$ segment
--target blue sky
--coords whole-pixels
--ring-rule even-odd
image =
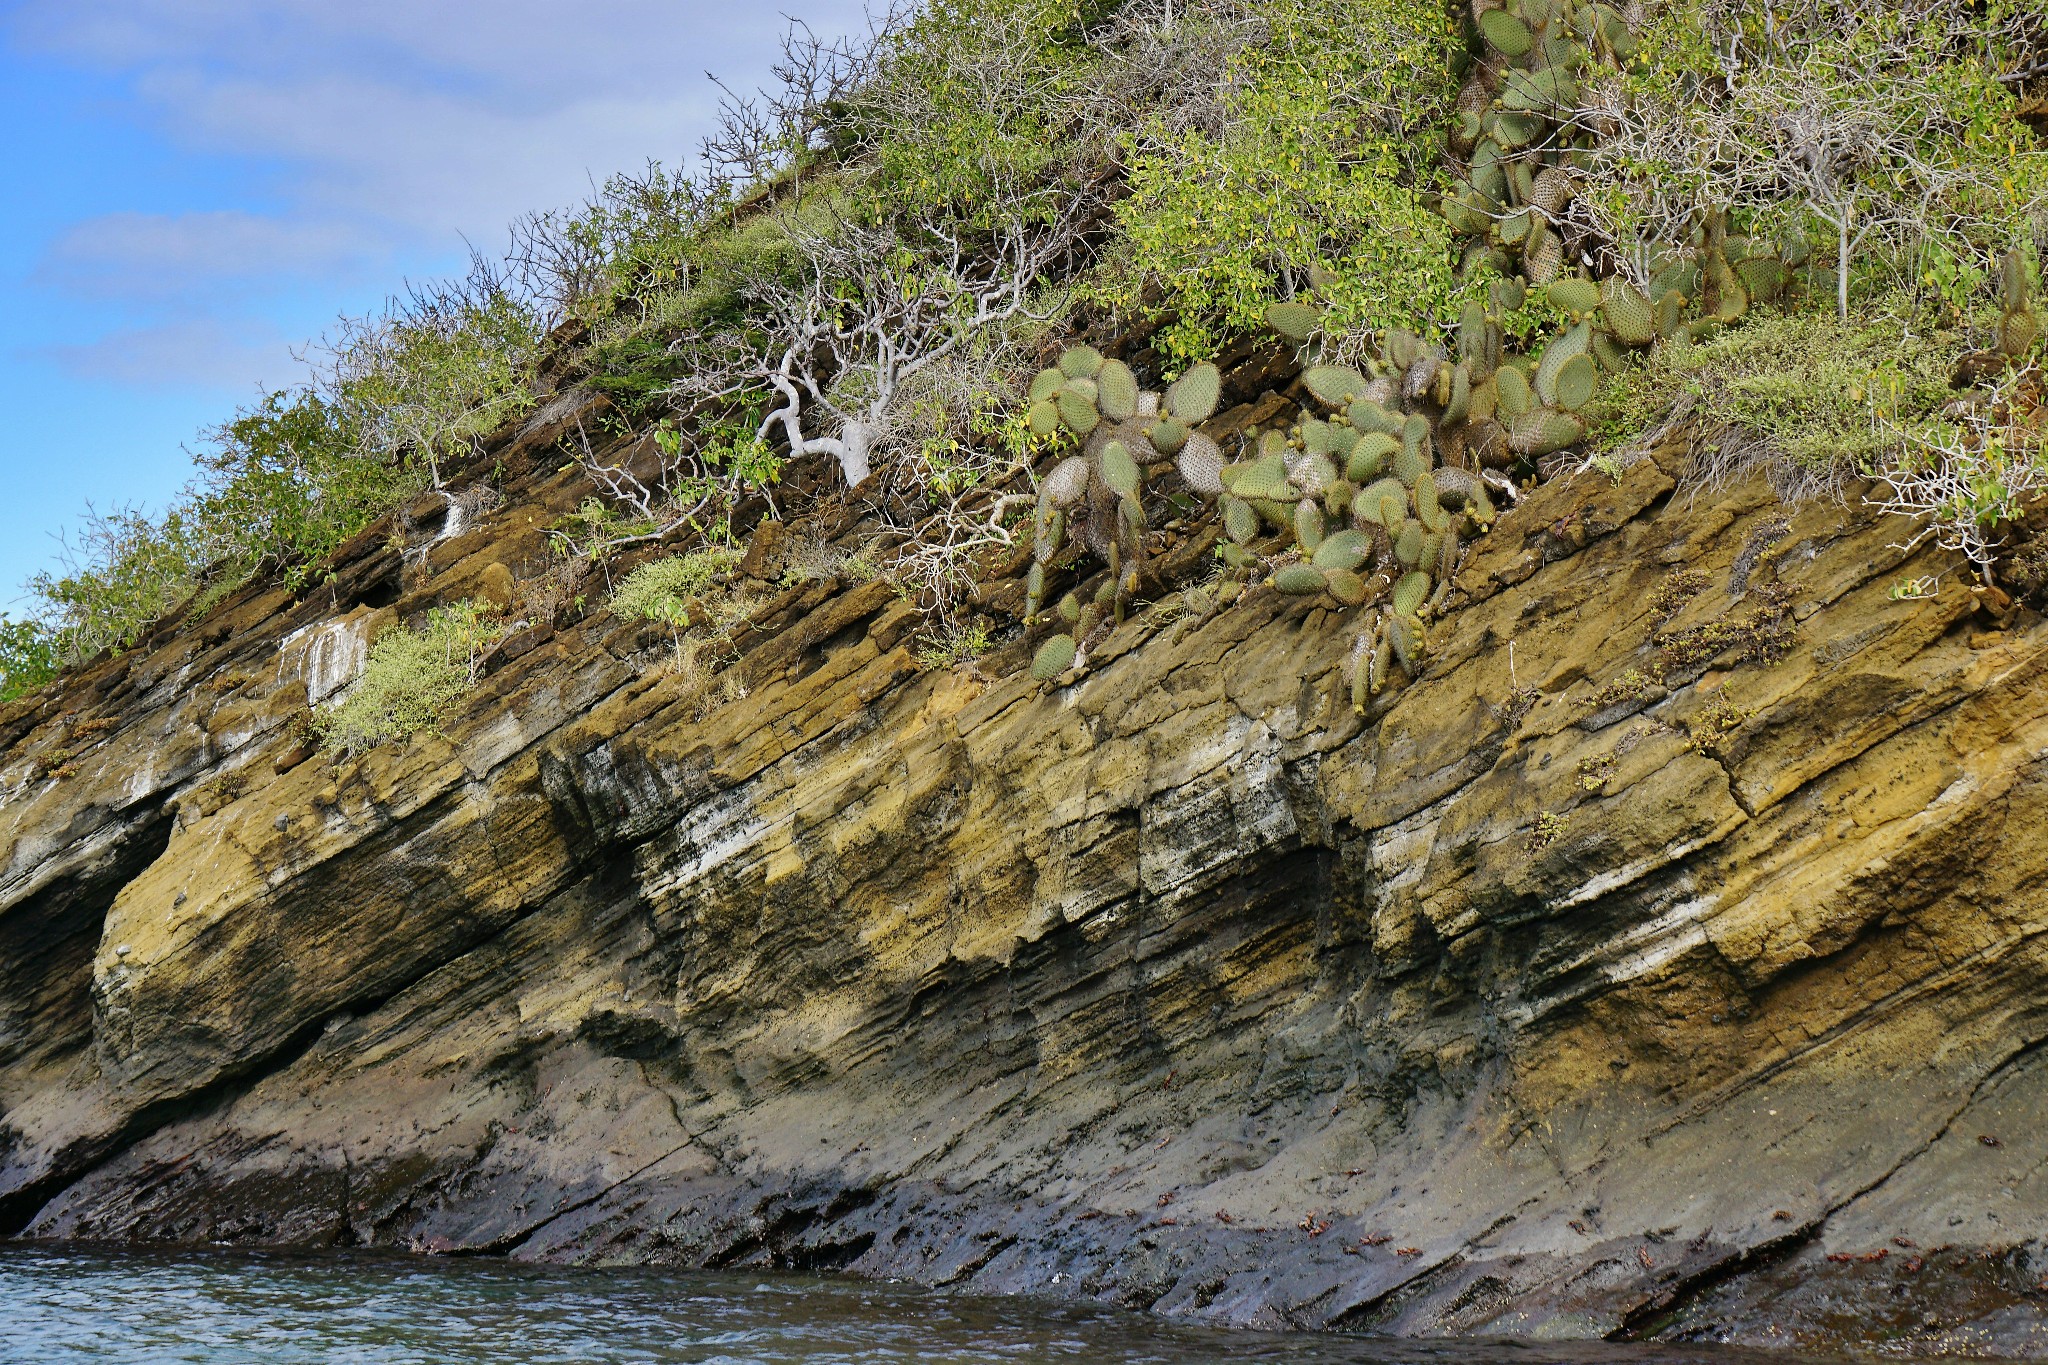
[[[405,280],[458,269],[470,242],[495,253],[518,213],[573,202],[608,171],[685,158],[709,126],[718,99],[705,71],[745,88],[764,81],[789,11],[832,33],[859,21],[858,0],[793,0],[779,8],[684,0],[110,0],[0,0],[0,166],[9,189],[0,222],[0,466],[0,609],[22,610],[16,589],[57,552],[53,536],[90,504],[163,506],[188,477],[183,447],[246,401],[303,373],[293,356],[342,314],[367,312]]]

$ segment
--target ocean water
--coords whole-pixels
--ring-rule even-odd
[[[1409,1341],[1222,1331],[1176,1324],[1130,1312],[1056,1302],[963,1296],[899,1285],[778,1275],[539,1267],[491,1259],[419,1259],[372,1255],[108,1251],[26,1245],[0,1248],[0,1362],[299,1365],[306,1361],[416,1365],[625,1365],[754,1365],[922,1362],[1287,1362],[1291,1365],[1560,1365],[1564,1362],[1665,1365],[1795,1364],[1791,1357],[1694,1348]]]

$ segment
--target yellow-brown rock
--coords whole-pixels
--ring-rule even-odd
[[[509,546],[564,495],[542,470],[501,510],[432,547],[423,581],[373,527],[314,598],[257,592],[0,715],[0,1217],[29,1235],[497,1250],[525,1257],[802,1267],[1103,1298],[1232,1323],[1563,1336],[1666,1332],[1824,1345],[1881,1316],[1907,1347],[2040,1348],[2048,1176],[2048,627],[2031,614],[1993,623],[1953,575],[1931,599],[1893,601],[1892,583],[1942,566],[1854,502],[1782,508],[1761,482],[1674,497],[1674,470],[1649,462],[1537,488],[1471,552],[1426,674],[1353,713],[1343,680],[1352,616],[1263,591],[1203,621],[1136,615],[1073,686],[1043,691],[1024,676],[1028,639],[956,672],[918,668],[912,614],[884,583],[797,582],[761,609],[721,701],[659,671],[663,642],[597,614],[507,649],[444,730],[345,759],[304,755],[303,706],[335,692],[369,632],[454,584],[516,600]]]

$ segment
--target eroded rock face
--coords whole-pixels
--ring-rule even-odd
[[[577,493],[541,469],[499,510],[434,539],[410,569],[374,527],[307,602],[261,593],[0,716],[0,1216],[27,1236],[380,1245],[558,1259],[829,1268],[992,1290],[1087,1294],[1223,1322],[1439,1333],[1700,1335],[1780,1345],[1902,1340],[1929,1349],[2048,1351],[2041,1281],[2048,1171],[2048,627],[2025,615],[1997,630],[1954,579],[1929,600],[1891,601],[1892,583],[1939,567],[1893,548],[1901,529],[1835,504],[1783,509],[1760,482],[1690,499],[1654,461],[1537,490],[1471,553],[1427,676],[1352,714],[1341,675],[1356,622],[1270,593],[1203,622],[1134,618],[1075,686],[1044,693],[1022,678],[1022,641],[965,673],[918,670],[911,613],[881,584],[811,582],[780,590],[733,672],[746,696],[714,706],[648,666],[661,644],[606,619],[521,639],[442,733],[339,762],[307,753],[294,720],[313,691],[339,692],[360,624],[530,573],[537,521]]]

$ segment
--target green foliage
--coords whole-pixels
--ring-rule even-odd
[[[920,636],[914,653],[920,666],[927,671],[938,671],[970,664],[988,651],[993,643],[989,628],[985,621],[975,620],[966,623],[944,622],[936,629]]]
[[[370,644],[363,674],[341,701],[316,713],[314,727],[324,747],[336,751],[356,752],[436,726],[451,706],[473,687],[484,656],[505,631],[486,605],[469,599],[449,607],[432,609],[418,629],[390,628]]]
[[[939,0],[920,9],[914,20],[887,39],[876,56],[874,80],[851,100],[832,136],[844,161],[873,167],[862,187],[873,213],[938,211],[974,227],[1000,228],[1001,206],[1022,190],[1035,191],[1062,178],[1074,161],[1076,136],[1099,131],[1076,128],[1067,115],[1069,101],[1084,89],[1089,58],[1081,6],[1073,0]]]
[[[1652,8],[1634,57],[1604,95],[1610,133],[1590,147],[1584,193],[1593,217],[1644,281],[1710,212],[1727,212],[1733,231],[1795,244],[1836,276],[1826,287],[1846,323],[1852,296],[1904,287],[1960,313],[1981,302],[1981,280],[2000,251],[2038,230],[2048,197],[2048,153],[2014,114],[2024,71],[2033,61],[2039,10],[2036,0],[1923,0],[1898,6],[1822,0],[1758,7],[1711,0],[1674,0]]]
[[[511,275],[489,265],[344,324],[309,387],[271,395],[210,433],[190,489],[160,517],[126,509],[90,519],[62,568],[37,578],[38,621],[0,624],[0,688],[17,693],[55,664],[130,646],[182,601],[201,608],[258,572],[301,588],[323,557],[531,407],[544,337],[564,317],[589,327],[582,368],[618,405],[616,436],[652,431],[663,475],[639,497],[591,498],[554,530],[558,545],[595,556],[690,525],[717,547],[644,565],[622,583],[612,608],[676,632],[737,555],[722,544],[742,498],[775,498],[785,465],[855,424],[910,477],[891,484],[893,568],[902,582],[962,582],[1016,533],[1026,469],[1068,456],[1040,485],[1032,607],[1069,543],[1108,563],[1096,601],[1071,617],[1063,670],[1137,591],[1155,454],[1175,460],[1188,491],[1222,500],[1230,599],[1259,582],[1276,534],[1274,585],[1356,606],[1396,596],[1394,621],[1362,644],[1366,696],[1394,661],[1417,668],[1462,541],[1494,520],[1483,477],[1526,479],[1596,424],[1610,445],[1643,434],[1689,396],[1712,478],[1757,454],[1817,476],[1883,468],[1912,448],[1947,480],[1920,502],[1953,522],[2011,520],[2035,468],[2030,448],[1940,430],[1954,353],[1998,348],[2019,367],[2038,352],[2034,248],[2048,200],[2048,157],[2014,113],[2034,0],[1793,0],[1771,8],[1698,0],[1629,8],[1524,0],[1476,14],[1438,0],[1275,0],[1146,10],[1064,0],[941,0],[885,24],[878,39],[797,60],[756,126],[729,120],[705,175],[661,169],[611,177],[584,205],[517,225]],[[1301,351],[1312,412],[1259,435],[1234,465],[1201,429],[1222,397],[1211,354],[1264,325]],[[1013,401],[1078,287],[1115,316],[1159,323],[1148,344],[1173,385],[1150,394],[1123,363],[1076,345]],[[1000,285],[1022,315],[945,287],[1052,221],[1075,234]],[[950,350],[897,372],[844,339],[919,317]],[[444,690],[429,680],[346,721],[349,748],[412,725]],[[779,400],[773,361],[809,348],[831,364],[802,378],[821,405],[763,427]],[[468,614],[429,622],[449,659]],[[1809,310],[1853,296],[1856,320],[1823,323]],[[419,649],[389,668],[422,675]]]
[[[1868,472],[1899,448],[1906,432],[1924,429],[1954,396],[1948,378],[1961,338],[1955,333],[1921,331],[1908,325],[1910,299],[1897,298],[1875,305],[1848,328],[1826,313],[1764,314],[1697,344],[1677,339],[1656,351],[1641,370],[1608,386],[1617,403],[1609,424],[1610,440],[1653,428],[1680,396],[1691,395],[1698,423],[1731,467],[1744,449],[1760,448],[1799,471],[1828,479]]]
[[[478,265],[466,280],[417,291],[373,318],[345,320],[313,385],[272,394],[206,434],[206,445],[194,454],[195,476],[171,508],[155,518],[134,507],[86,515],[57,570],[37,574],[28,584],[53,632],[57,656],[68,663],[131,646],[156,622],[189,598],[202,610],[255,573],[279,569],[288,587],[302,588],[314,565],[379,515],[440,478],[446,460],[475,450],[482,436],[532,404],[529,381],[538,343],[537,318],[493,270]]]
[[[59,665],[58,644],[47,626],[34,618],[17,621],[0,612],[0,703],[8,702],[38,688],[55,676]]]
[[[1149,121],[1127,139],[1130,194],[1116,209],[1122,239],[1095,283],[1100,299],[1115,307],[1168,320],[1155,343],[1177,365],[1213,354],[1225,338],[1263,327],[1268,303],[1315,278],[1326,311],[1321,326],[1332,334],[1454,317],[1459,296],[1448,224],[1424,202],[1435,175],[1433,132],[1453,93],[1452,66],[1461,42],[1448,10],[1436,0],[1275,0],[1258,8],[1268,38],[1241,48],[1215,78],[1228,95],[1215,132]]]
[[[377,516],[423,489],[429,481],[423,468],[401,460],[366,458],[355,453],[337,407],[311,391],[275,392],[210,433],[210,444],[193,455],[199,474],[187,493],[185,515],[199,524],[224,566],[213,574],[217,581],[238,581],[263,569],[284,568],[287,586],[299,587],[312,567]]]
[[[593,315],[591,342],[583,360],[594,386],[639,416],[664,408],[660,395],[688,372],[691,358],[670,349],[669,341],[678,333],[746,323],[748,284],[786,277],[797,265],[786,222],[761,213],[735,223],[725,218],[698,219],[681,213],[671,201],[679,191],[664,189],[657,194],[635,193],[635,186],[671,181],[673,174],[652,166],[646,178],[615,180],[581,212],[605,226],[608,257],[601,275],[603,295],[580,301],[579,310]],[[641,211],[635,207],[648,198],[655,204]]]
[[[786,456],[758,436],[754,421],[705,419],[699,423],[699,456],[709,472],[730,474],[744,490],[764,491],[780,481]],[[668,455],[676,458],[682,451],[682,437],[671,421],[664,420],[655,429],[656,444]],[[679,500],[692,501],[693,490],[683,489]]]
[[[688,604],[692,598],[699,598],[731,572],[741,558],[738,550],[727,546],[708,546],[683,555],[661,558],[640,566],[625,578],[611,598],[611,608],[618,616],[634,619],[657,620],[678,626],[700,624],[689,619]]]
[[[594,496],[586,496],[572,512],[562,515],[547,531],[551,547],[557,555],[601,558],[614,543],[654,534],[659,530],[653,521],[632,516]]]
[[[74,537],[66,540],[62,568],[37,574],[28,583],[53,630],[58,657],[66,664],[78,664],[106,650],[128,649],[156,622],[194,593],[210,556],[209,538],[187,510],[177,508],[157,519],[131,506],[101,513],[89,509]]]
[[[343,320],[337,339],[328,345],[323,399],[336,410],[357,454],[382,461],[422,463],[438,488],[446,462],[479,450],[482,437],[532,407],[531,378],[541,340],[537,313],[488,267],[478,263],[467,279],[412,293],[375,316]]]

